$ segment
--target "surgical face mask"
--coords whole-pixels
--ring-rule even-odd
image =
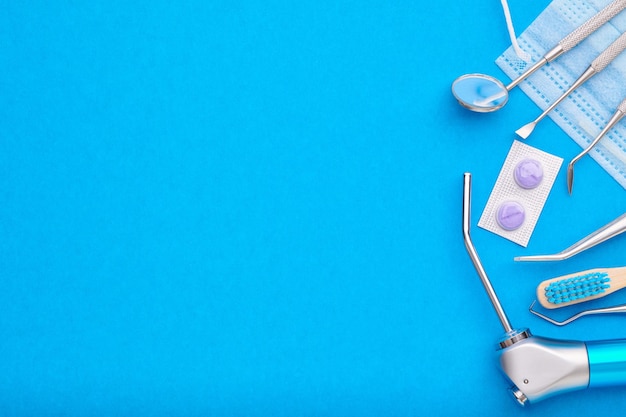
[[[592,78],[576,90],[548,115],[583,149],[597,136],[626,96],[626,51],[617,57],[606,69]],[[532,62],[528,63],[519,58],[511,46],[495,62],[512,80],[556,44],[566,35],[607,5],[612,0],[554,0],[520,36],[518,40],[521,48],[532,55]],[[574,82],[600,53],[626,30],[626,9],[573,49],[548,64],[521,84],[520,87],[543,111],[564,92]],[[626,122],[616,124],[589,154],[626,189]]]

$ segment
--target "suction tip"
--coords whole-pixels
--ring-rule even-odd
[[[529,123],[518,129],[515,133],[519,136],[524,139],[527,139],[533,131],[536,125],[535,121]]]

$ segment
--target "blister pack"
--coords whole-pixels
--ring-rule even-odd
[[[497,234],[522,246],[526,247],[550,192],[559,170],[563,161],[561,158],[527,145],[519,141],[514,141],[499,174],[478,224],[478,226]]]

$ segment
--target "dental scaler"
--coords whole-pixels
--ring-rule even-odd
[[[504,329],[505,334],[498,343],[497,358],[501,370],[511,384],[510,392],[521,406],[548,398],[555,395],[581,389],[626,384],[626,339],[588,342],[550,339],[532,335],[529,329],[513,329],[502,307],[478,256],[470,237],[471,173],[464,173],[463,211],[463,235],[466,248]]]

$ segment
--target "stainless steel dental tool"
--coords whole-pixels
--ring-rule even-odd
[[[589,152],[606,134],[612,128],[623,118],[626,113],[626,99],[624,99],[618,106],[617,110],[609,120],[607,124],[589,145],[580,153],[569,162],[567,170],[567,181],[568,191],[570,195],[572,194],[574,171],[574,164]]]
[[[553,48],[522,74],[506,86],[499,80],[491,76],[483,74],[467,74],[459,77],[452,83],[452,93],[463,107],[476,112],[493,112],[503,107],[508,101],[509,92],[520,83],[547,63],[552,61],[574,47],[583,40],[620,12],[626,7],[626,0],[615,0],[608,5],[565,37]]]
[[[626,213],[585,237],[559,253],[547,255],[536,255],[515,257],[514,261],[558,261],[567,259],[573,256],[599,244],[626,231]]]
[[[600,72],[608,66],[626,47],[626,33],[623,33],[597,57],[593,61],[590,65],[579,78],[575,80],[567,90],[538,116],[535,120],[523,126],[516,131],[517,135],[525,139],[531,134],[538,123],[575,90],[592,77]]]
[[[590,315],[610,314],[619,313],[626,313],[626,304],[610,307],[595,309],[585,310],[578,313],[562,321],[558,321],[551,318],[533,309],[533,308],[537,301],[533,301],[533,302],[529,308],[529,311],[533,314],[557,326],[563,326],[568,324],[582,317]]]
[[[499,342],[497,353],[498,364],[504,375],[512,385],[510,391],[521,406],[545,399],[558,394],[587,388],[626,384],[626,339],[616,340],[585,342],[550,339],[532,335],[528,329],[513,329],[500,303],[471,240],[470,233],[471,173],[465,173],[463,192],[463,235],[466,248],[504,329],[505,335]]]

